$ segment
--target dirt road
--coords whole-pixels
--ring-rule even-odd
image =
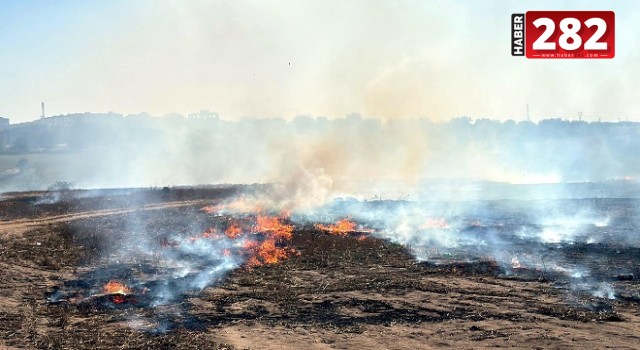
[[[31,228],[53,224],[66,223],[77,220],[108,216],[121,215],[142,211],[150,211],[163,210],[181,207],[203,205],[212,201],[205,200],[193,200],[189,201],[178,201],[144,205],[127,208],[113,209],[105,209],[84,211],[60,215],[54,215],[35,218],[29,218],[0,221],[0,234],[20,234]]]

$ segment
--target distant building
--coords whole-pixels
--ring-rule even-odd
[[[10,122],[9,118],[0,117],[0,130],[4,130],[8,128],[10,123]]]
[[[73,120],[71,116],[67,115],[56,115],[58,116],[45,117],[38,120],[34,120],[33,123],[36,125],[42,125],[51,128],[59,127],[63,127],[71,125]]]

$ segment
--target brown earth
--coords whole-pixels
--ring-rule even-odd
[[[280,264],[235,270],[217,285],[189,295],[172,305],[155,308],[122,307],[118,308],[83,307],[70,303],[49,303],[46,298],[52,290],[88,271],[113,263],[110,251],[126,235],[155,233],[160,237],[168,231],[188,231],[207,227],[219,219],[199,211],[204,202],[213,203],[230,194],[233,190],[217,189],[205,191],[108,195],[37,206],[26,195],[9,198],[0,204],[0,285],[0,348],[17,349],[418,349],[444,348],[459,349],[507,348],[530,349],[638,349],[640,342],[640,305],[634,300],[602,300],[583,295],[575,296],[547,281],[500,277],[491,261],[475,263],[454,263],[439,266],[417,263],[404,247],[373,238],[344,237],[322,234],[309,227],[298,227],[290,244],[300,253]],[[171,327],[164,332],[150,332],[167,318],[171,319]],[[140,228],[132,229],[127,224],[134,217]]]

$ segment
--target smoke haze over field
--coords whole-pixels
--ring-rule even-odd
[[[437,179],[500,182],[516,184],[533,184],[622,180],[634,180],[640,173],[638,156],[640,125],[633,123],[593,123],[546,120],[537,124],[526,122],[517,123],[459,118],[446,123],[435,123],[422,119],[383,122],[354,115],[337,119],[298,117],[290,122],[280,119],[245,119],[233,122],[212,118],[185,118],[175,115],[164,117],[83,114],[46,118],[32,123],[13,125],[0,132],[1,160],[0,184],[3,190],[45,189],[56,181],[69,182],[80,188],[131,187],[225,183],[276,183],[288,200],[321,201],[331,194],[402,196],[407,194],[433,196],[446,192],[467,193],[467,199],[484,190],[491,197],[532,196],[526,186],[511,194],[499,188],[480,188],[473,182],[427,186],[424,181]],[[557,188],[552,191],[542,190],[553,197],[563,197],[562,189]],[[588,188],[591,197],[607,195]]]

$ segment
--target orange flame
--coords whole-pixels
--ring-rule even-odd
[[[293,248],[281,246],[292,238],[294,226],[289,224],[284,223],[286,216],[270,216],[258,214],[252,232],[265,239],[261,241],[248,240],[244,242],[243,247],[245,251],[250,255],[247,261],[246,266],[253,267],[268,264],[275,264],[290,256],[296,252]]]
[[[333,234],[337,234],[346,235],[347,233],[356,231],[356,224],[347,218],[341,220],[334,224],[329,225],[317,224],[314,226],[318,229]]]
[[[276,238],[287,240],[291,239],[293,231],[293,225],[289,225],[281,223],[281,217],[273,216],[267,216],[259,214],[256,219],[256,224],[254,228],[255,232],[267,234],[275,237]]]
[[[116,294],[111,296],[112,301],[117,304],[120,304],[125,302],[125,296],[120,294]]]
[[[291,239],[293,235],[294,226],[286,222],[291,215],[290,211],[283,210],[278,217],[261,213],[259,208],[244,200],[238,200],[229,204],[214,206],[208,206],[200,209],[208,213],[218,213],[232,209],[251,211],[257,209],[257,215],[246,218],[253,221],[251,229],[247,231],[247,226],[241,220],[231,219],[224,233],[229,239],[240,241],[241,248],[238,252],[246,257],[246,266],[252,267],[277,263],[297,252],[293,248],[285,246],[285,242]],[[191,241],[203,238],[221,238],[220,234],[214,227],[199,235],[188,237]],[[226,256],[234,254],[235,250],[224,249],[222,254]],[[254,235],[245,235],[249,232]]]
[[[232,222],[225,231],[225,235],[230,238],[232,239],[237,237],[238,236],[242,233],[242,229],[238,223],[234,222]]]
[[[277,247],[276,246],[274,238],[270,238],[262,242],[258,250],[258,257],[266,264],[273,264],[278,262],[282,259],[286,258],[288,255],[286,251]]]
[[[274,237],[270,237],[260,243],[254,242],[251,246],[252,256],[247,261],[246,266],[253,267],[269,264],[276,264],[289,257],[293,254],[298,253],[292,248],[277,247],[276,240]]]
[[[120,282],[112,280],[111,280],[104,285],[103,289],[104,293],[111,294],[118,294],[123,295],[130,294],[132,290],[125,285]]]

